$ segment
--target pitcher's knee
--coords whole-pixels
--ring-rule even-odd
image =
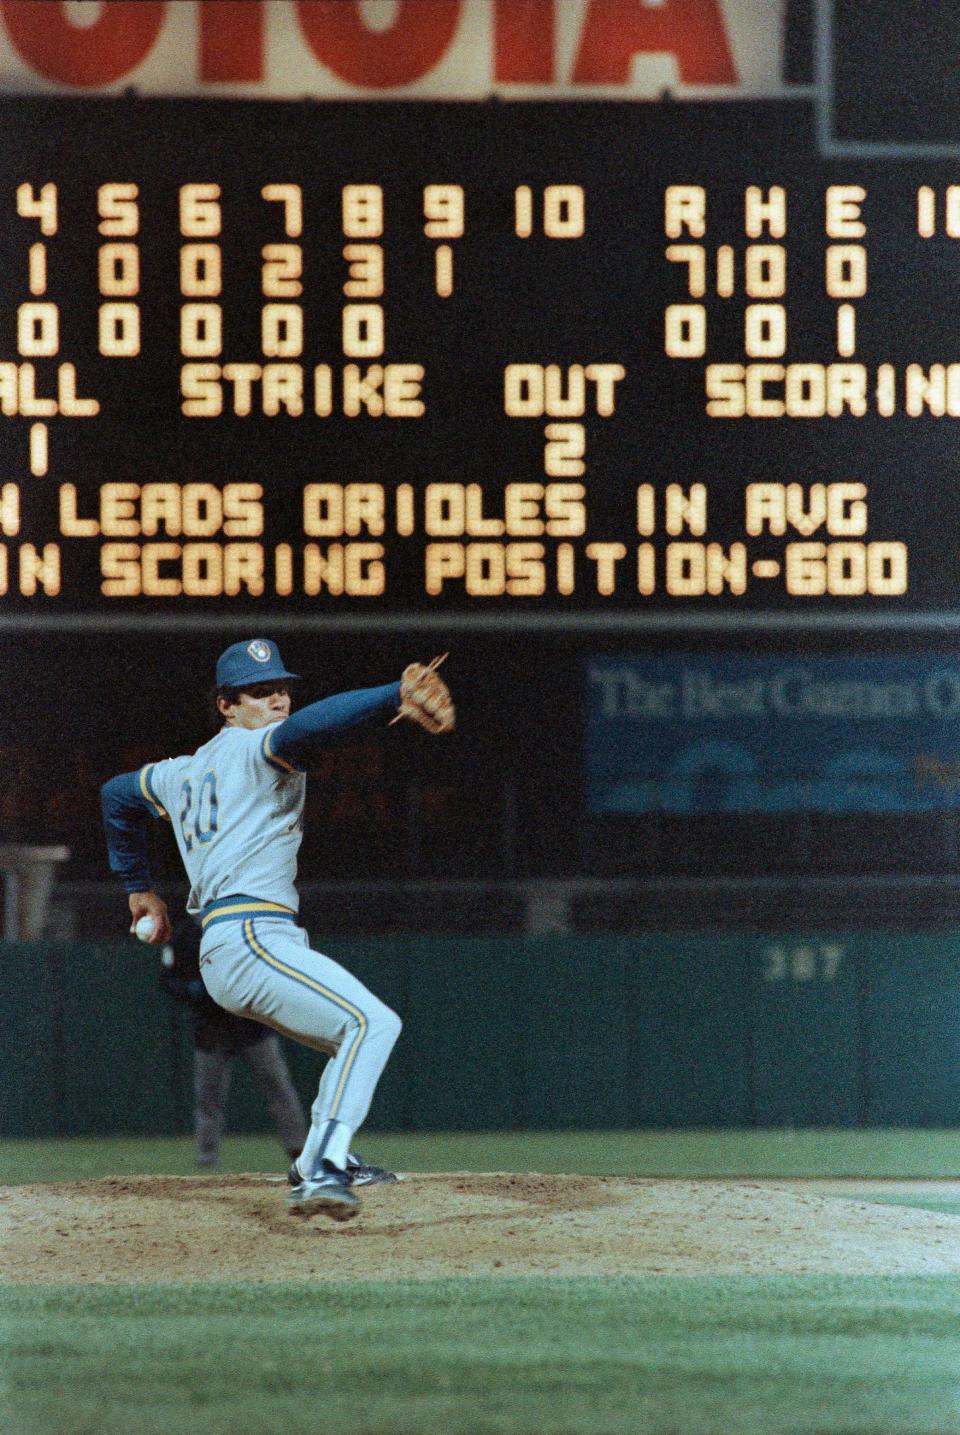
[[[386,1048],[388,1053],[398,1038],[402,1027],[401,1019],[388,1006],[374,998],[365,1002],[362,1014],[352,1018],[346,1023],[341,1041],[352,1041],[360,1036],[364,1043]]]
[[[402,1029],[402,1022],[398,1015],[384,1004],[379,1003],[376,1010],[369,1017],[368,1031],[385,1045],[392,1047],[398,1038]]]

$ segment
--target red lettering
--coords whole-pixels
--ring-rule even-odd
[[[496,81],[510,83],[551,83],[554,78],[554,59],[555,21],[554,0],[495,0],[494,15],[494,69]]]
[[[200,7],[200,76],[202,81],[225,82],[241,82],[260,81],[264,76],[264,35],[263,8],[261,0],[202,0]]]
[[[675,55],[681,81],[690,84],[736,84],[738,78],[731,53],[718,0],[665,0],[655,8],[636,0],[591,0],[584,22],[572,80],[580,84],[625,84],[629,78],[632,59],[635,53],[665,53]]]
[[[100,13],[92,25],[81,27],[69,22],[65,5],[60,0],[39,4],[32,0],[2,0],[0,8],[12,44],[29,66],[49,79],[74,86],[100,86],[108,84],[132,71],[150,51],[162,26],[167,0],[118,0],[101,6]]]
[[[297,8],[304,35],[317,58],[344,81],[366,88],[387,88],[412,83],[435,66],[449,47],[460,18],[461,0],[399,0],[393,23],[385,31],[373,31],[364,22],[357,0],[297,0]]]

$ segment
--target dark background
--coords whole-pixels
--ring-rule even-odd
[[[345,688],[389,681],[409,661],[450,647],[445,669],[458,704],[458,731],[440,741],[404,724],[372,731],[334,752],[310,779],[301,872],[303,880],[568,878],[574,875],[629,878],[771,876],[790,879],[894,873],[949,874],[959,870],[953,814],[738,815],[594,817],[584,811],[582,665],[589,653],[635,651],[769,651],[763,640],[716,634],[707,641],[673,635],[632,639],[461,634],[445,638],[280,635],[281,650],[291,670],[305,674],[302,702]],[[74,854],[62,875],[77,878],[108,876],[99,825],[98,785],[111,774],[197,746],[210,735],[205,696],[221,642],[211,636],[150,634],[5,639],[0,650],[5,679],[0,698],[4,784],[0,797],[4,841],[67,842]],[[849,637],[782,633],[775,647],[791,654],[850,651]],[[857,652],[930,651],[930,642],[898,633],[857,637]],[[158,880],[180,882],[179,858],[165,825],[157,823],[155,869]],[[914,917],[934,919],[921,894],[911,910]],[[668,903],[660,918],[669,921],[681,914]]]

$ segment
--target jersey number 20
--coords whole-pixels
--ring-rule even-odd
[[[199,786],[197,794],[195,820],[193,809],[194,796],[192,783],[188,780],[183,783],[181,788],[179,818],[186,848],[191,851],[195,839],[203,844],[212,840],[218,829],[218,799],[215,770],[210,770],[204,776]]]

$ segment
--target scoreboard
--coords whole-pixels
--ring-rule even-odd
[[[955,609],[960,576],[960,174],[948,160],[825,158],[818,151],[810,101],[482,103],[291,103],[126,98],[0,101],[6,143],[0,153],[0,628],[193,623],[257,615],[270,623],[610,626],[717,623],[930,621]]]

